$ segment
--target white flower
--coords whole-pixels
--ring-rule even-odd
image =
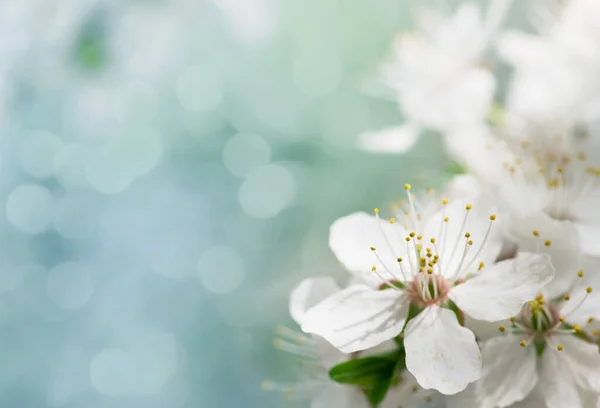
[[[600,41],[600,31],[597,23],[600,18],[600,9],[599,2],[592,0],[573,0],[566,2],[560,13],[552,23],[541,28],[541,36],[512,31],[503,34],[498,43],[498,51],[505,60],[514,66],[514,74],[509,88],[506,105],[511,117],[531,132],[534,128],[540,131],[538,137],[545,137],[571,130],[575,125],[600,116],[600,84],[597,74],[600,69],[600,57],[597,51],[597,45]]]
[[[591,323],[600,317],[600,297],[582,282],[583,272],[579,271],[576,284],[561,289],[555,285],[544,289],[536,298],[525,305],[521,312],[499,329],[504,335],[487,340],[482,347],[483,365],[483,376],[475,385],[478,407],[505,407],[531,396],[538,396],[544,403],[536,405],[551,408],[578,407],[584,406],[582,401],[588,393],[600,394],[600,356],[596,342],[596,334],[589,328]]]
[[[475,4],[462,4],[454,14],[446,19],[430,12],[421,22],[421,34],[401,36],[394,50],[393,59],[381,69],[381,82],[398,104],[406,120],[405,125],[364,134],[359,137],[359,145],[368,151],[384,153],[402,153],[411,148],[424,128],[441,131],[481,123],[486,117],[495,89],[495,79],[488,69],[482,67],[481,60],[491,38],[501,23],[511,1],[507,0],[493,0],[484,19]]]
[[[499,192],[500,196],[512,213],[514,223],[521,226],[527,217],[537,216],[540,225],[562,222],[573,224],[577,230],[581,247],[584,253],[595,256],[600,255],[600,189],[600,169],[592,166],[588,160],[585,152],[581,151],[574,154],[557,157],[550,153],[536,151],[526,146],[517,157],[519,161],[514,164],[506,163],[505,179],[500,185]]]
[[[341,352],[323,339],[318,336],[308,336],[280,326],[277,331],[278,337],[274,343],[275,347],[299,357],[302,362],[304,374],[308,375],[307,379],[293,383],[278,383],[271,381],[263,381],[262,389],[282,392],[290,399],[304,398],[310,400],[310,408],[346,407],[353,408],[370,408],[366,397],[359,388],[334,382],[328,376],[329,369],[338,364],[348,360],[350,356]],[[292,293],[290,299],[290,314],[298,324],[302,324],[307,310],[331,294],[341,289],[331,277],[308,278],[301,282]]]
[[[399,335],[404,330],[404,344],[406,351],[406,366],[424,389],[435,389],[447,395],[458,392],[480,377],[481,365],[480,354],[473,333],[458,322],[455,312],[449,309],[454,304],[462,311],[479,320],[498,321],[517,313],[524,302],[534,296],[554,275],[547,255],[523,253],[517,258],[493,264],[502,246],[491,228],[496,218],[482,198],[471,205],[459,199],[451,203],[446,200],[424,207],[418,203],[407,187],[407,211],[388,221],[363,213],[352,214],[336,221],[331,227],[330,248],[349,271],[363,278],[366,283],[353,285],[332,295],[312,308],[303,316],[303,331],[320,335],[344,352],[367,349]],[[411,305],[421,311],[418,315],[406,322]]]

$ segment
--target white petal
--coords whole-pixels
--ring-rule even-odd
[[[592,224],[576,223],[575,226],[577,230],[581,244],[581,248],[582,252],[588,255],[593,256],[600,256],[600,224]]]
[[[559,351],[550,344],[547,344],[541,359],[539,385],[539,389],[546,403],[546,408],[582,407],[581,399],[574,383],[572,373],[561,356]]]
[[[408,303],[403,294],[393,289],[378,291],[363,285],[357,285],[345,289],[334,294],[312,308],[304,316],[302,329],[306,332],[316,334],[324,338],[341,351],[348,353],[366,349],[377,345],[398,335],[402,331],[408,310]]]
[[[360,148],[366,151],[374,153],[388,153],[395,154],[404,153],[413,147],[417,140],[421,131],[419,127],[412,123],[406,125],[374,131],[366,132],[360,135],[358,140],[358,144]]]
[[[329,244],[331,249],[339,261],[351,272],[375,286],[382,284],[382,280],[372,270],[372,266],[376,266],[378,272],[389,280],[394,278],[386,272],[386,268],[393,272],[398,271],[397,257],[406,257],[404,241],[400,244],[398,230],[402,231],[402,227],[398,223],[394,224],[377,218],[364,212],[357,212],[341,218],[335,221],[330,228]],[[370,247],[376,248],[376,252],[371,251]]]
[[[477,380],[481,374],[481,356],[473,333],[468,329],[460,326],[453,312],[433,305],[427,308],[416,317],[410,320],[405,330],[406,367],[414,375],[420,386],[426,389],[435,389],[443,394],[449,395],[458,393],[466,388],[468,384]]]
[[[290,296],[290,314],[295,321],[300,325],[302,325],[304,314],[312,307],[327,297],[340,289],[334,279],[330,277],[317,277],[303,280],[292,292]]]
[[[519,253],[516,259],[506,260],[482,270],[479,275],[451,289],[449,295],[459,308],[475,319],[490,321],[498,321],[516,315],[520,310],[524,303],[532,299],[542,288],[546,284],[552,280],[554,273],[549,256],[545,254]]]
[[[552,298],[564,294],[566,288],[571,286],[576,277],[576,272],[584,267],[577,231],[572,223],[567,221],[557,221],[540,212],[514,222],[510,229],[511,238],[518,243],[520,252],[542,252],[549,255],[555,271],[555,278],[545,287],[544,292]],[[545,246],[544,241],[551,241],[551,246]],[[539,233],[539,238],[533,235],[534,229]]]
[[[583,326],[587,324],[590,317],[600,322],[600,294],[599,287],[594,285],[592,292],[588,294],[586,290],[586,286],[588,283],[584,277],[584,282],[578,282],[576,290],[575,288],[570,295],[570,300],[563,303],[561,310],[561,314],[569,324]],[[592,273],[597,271],[595,270],[591,270]]]
[[[556,357],[561,359],[560,366],[562,370],[568,372],[570,369],[572,381],[581,389],[596,392],[600,392],[600,355],[597,345],[588,343],[573,336],[562,336],[553,340],[547,344],[553,346],[544,350],[544,355],[547,353],[552,354],[556,354]],[[559,352],[556,348],[556,344],[560,342],[564,349]]]
[[[461,277],[467,271],[476,270],[480,262],[489,263],[493,262],[499,253],[502,243],[493,227],[487,239],[485,238],[490,224],[490,215],[497,213],[492,203],[480,196],[473,200],[455,200],[446,205],[443,210],[433,215],[427,220],[424,230],[424,242],[429,242],[431,238],[435,238],[440,257],[438,263],[444,276],[454,278]],[[464,257],[467,239],[464,235],[468,232],[473,243]],[[470,204],[472,209],[467,211],[466,204]],[[448,222],[443,221],[444,217],[448,217]]]
[[[481,406],[505,407],[515,402],[525,399],[537,385],[538,379],[536,367],[536,355],[534,347],[521,347],[519,343],[521,339],[511,335],[496,337],[485,342],[481,349],[483,362],[483,370],[481,379],[475,383],[478,396]]]

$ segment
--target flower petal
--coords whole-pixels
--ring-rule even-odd
[[[554,278],[554,270],[547,254],[519,253],[516,259],[503,261],[483,270],[479,275],[451,289],[449,295],[459,308],[477,320],[496,321],[508,318],[517,314],[525,302],[531,300],[542,288],[546,284]]]
[[[581,400],[578,390],[575,387],[574,381],[571,370],[566,367],[559,353],[564,353],[556,350],[551,344],[547,344],[541,359],[539,385],[540,394],[543,395],[547,408],[582,407]]]
[[[374,153],[380,153],[397,154],[404,153],[411,149],[415,144],[421,131],[420,127],[410,122],[404,125],[375,131],[366,132],[360,135],[358,142],[359,147],[366,151]]]
[[[463,275],[467,270],[476,270],[480,262],[489,263],[493,262],[500,252],[502,243],[493,229],[486,239],[486,235],[490,226],[490,217],[495,211],[494,206],[480,195],[473,200],[465,200],[461,199],[455,200],[446,205],[441,211],[433,215],[427,220],[424,230],[424,242],[429,242],[431,238],[435,238],[440,258],[438,262],[441,272],[445,277],[457,278]],[[465,257],[465,249],[468,239],[464,236],[468,231],[472,244]],[[467,203],[471,205],[470,210],[466,210]],[[448,222],[444,222],[444,217],[448,217]]]
[[[576,223],[575,227],[577,230],[581,244],[581,251],[586,254],[592,256],[600,256],[600,224],[592,224]]]
[[[308,333],[316,334],[324,338],[341,351],[348,353],[366,349],[377,345],[398,335],[402,331],[408,310],[408,301],[399,290],[391,289],[380,291],[374,290],[364,285],[356,285],[337,292],[312,308],[304,316],[302,330]]]
[[[449,395],[458,393],[466,388],[468,384],[480,378],[481,374],[481,356],[473,333],[468,329],[460,326],[453,311],[432,305],[408,322],[405,331],[406,367],[416,378],[420,386],[426,389],[435,389],[443,394]]]
[[[306,312],[312,307],[340,289],[334,279],[330,277],[316,277],[303,280],[292,292],[290,296],[290,314],[295,321],[300,325],[302,325],[303,318]]]
[[[406,257],[405,245],[398,245],[398,232],[402,227],[363,212],[357,212],[341,218],[335,221],[330,228],[329,244],[331,249],[337,258],[348,270],[376,287],[383,283],[381,279],[371,271],[375,265],[378,273],[388,279],[395,279],[386,271],[386,267],[393,272],[398,268],[397,257]],[[375,252],[369,248],[376,248]]]
[[[550,340],[543,354],[555,354],[560,360],[561,371],[569,373],[574,384],[580,389],[591,391],[596,393],[600,392],[600,372],[597,367],[600,367],[600,356],[597,345],[593,343],[588,343],[573,336],[562,336],[559,338]],[[562,351],[557,351],[557,343],[560,342],[563,347]]]
[[[485,342],[481,349],[483,362],[483,370],[481,379],[475,385],[477,391],[479,406],[505,407],[524,399],[530,394],[537,384],[538,380],[536,365],[535,347],[521,347],[519,343],[520,339],[512,335],[494,337]]]

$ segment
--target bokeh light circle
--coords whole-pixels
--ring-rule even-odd
[[[255,134],[245,133],[239,133],[230,138],[223,149],[223,161],[226,167],[231,174],[242,177],[255,168],[270,163],[271,151],[267,142],[261,137]]]
[[[8,220],[21,231],[32,234],[40,233],[46,230],[51,221],[53,206],[53,197],[48,189],[39,185],[33,184],[17,186],[9,195],[6,204],[6,215]]]
[[[54,158],[57,151],[61,145],[61,140],[56,136],[47,132],[36,132],[26,137],[20,146],[19,153],[19,161],[24,170],[32,176],[38,178],[45,178],[49,177],[53,174],[54,164]]]
[[[176,91],[179,101],[184,108],[191,111],[204,111],[211,110],[217,107],[223,98],[222,81],[218,68],[210,65],[193,65],[184,70],[177,80],[176,87]]]
[[[95,390],[101,394],[111,397],[118,397],[130,393],[135,374],[135,362],[129,353],[121,349],[115,348],[109,348],[102,351],[95,355],[91,361],[89,369],[90,381]]]
[[[235,291],[243,282],[245,275],[245,265],[243,260],[237,252],[233,248],[226,246],[214,246],[203,252],[198,263],[198,276],[201,284],[211,292],[219,294],[229,293]]]
[[[246,178],[239,191],[239,199],[241,206],[245,213],[254,218],[263,219],[274,217],[292,203],[296,193],[296,184],[293,176],[287,169],[279,165],[272,164],[260,167],[251,172]]]
[[[85,265],[75,262],[66,262],[55,266],[49,272],[46,284],[47,293],[51,300],[60,307],[66,309],[77,309],[83,307],[90,299],[93,293],[94,288],[91,273]]]

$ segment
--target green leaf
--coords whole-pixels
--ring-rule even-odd
[[[405,365],[405,353],[403,348],[393,352],[381,355],[355,359],[342,363],[332,368],[329,373],[330,378],[334,381],[341,383],[355,385],[362,389],[371,405],[375,407],[384,399],[390,386],[396,383],[396,374],[398,370],[404,369]]]

